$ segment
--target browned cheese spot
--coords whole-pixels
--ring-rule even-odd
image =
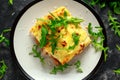
[[[58,28],[57,32],[60,33],[61,31],[64,27],[65,26],[62,26]]]
[[[59,16],[62,16],[64,13],[64,9],[66,8],[63,8],[60,13],[59,11],[57,15]]]
[[[86,46],[84,44],[80,44],[80,46],[82,49]]]
[[[39,31],[41,27],[41,26],[39,24],[38,29]]]
[[[67,45],[66,41],[64,41],[60,44],[64,47]]]
[[[48,19],[50,19],[50,20],[54,18],[50,15],[48,15]]]

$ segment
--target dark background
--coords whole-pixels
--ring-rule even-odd
[[[96,73],[92,79],[93,80],[120,80],[120,75],[115,74],[113,71],[115,69],[116,69],[120,68],[120,51],[117,50],[116,45],[117,44],[119,44],[120,46],[120,37],[119,37],[116,35],[114,33],[111,29],[108,22],[108,14],[107,16],[109,8],[110,7],[108,7],[101,9],[97,6],[95,6],[94,9],[98,14],[101,18],[105,26],[106,33],[107,37],[107,45],[109,48],[108,53],[108,57],[106,62],[103,62],[103,63]],[[3,29],[10,28],[12,27],[15,20],[15,19],[23,8],[31,2],[35,0],[14,0],[14,1],[13,5],[9,5],[8,2],[8,0],[0,0],[0,33]],[[1,44],[0,45],[0,60],[5,60],[5,62],[8,67],[7,71],[2,80],[28,80],[26,79],[25,79],[22,73],[15,64],[11,54],[10,51],[9,47],[5,47],[5,44],[3,43]],[[113,15],[117,17],[120,22],[120,15]],[[6,37],[9,38],[10,34],[9,32],[7,35],[6,33]]]

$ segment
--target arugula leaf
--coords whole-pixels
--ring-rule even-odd
[[[13,5],[13,0],[8,0],[9,4],[12,5]]]
[[[103,46],[104,36],[102,32],[102,28],[100,27],[96,27],[98,30],[98,32],[94,32],[92,28],[92,24],[90,23],[89,22],[88,28],[88,32],[92,38],[92,41],[93,45],[96,49],[97,50],[101,49],[101,51],[104,47]],[[100,39],[100,40],[99,41],[99,39]]]
[[[77,44],[78,46],[80,35],[76,34],[77,33],[72,33],[72,37],[74,42],[74,45],[73,46],[69,46],[69,49],[74,49]]]
[[[120,74],[120,68],[112,71],[115,72],[113,73]]]
[[[5,29],[1,32],[0,37],[0,43],[4,43],[3,42],[7,45],[5,46],[9,46],[9,40],[3,35],[6,33],[11,31],[11,29]],[[1,80],[4,75],[7,69],[7,67],[3,59],[1,62],[0,60],[0,78]]]
[[[64,16],[66,19],[67,16],[67,12],[65,10],[64,12]]]
[[[117,49],[120,51],[120,46],[116,44]]]
[[[112,10],[113,8],[114,13],[119,14],[120,14],[120,1],[115,1],[113,2],[109,2],[109,5]]]
[[[70,45],[68,49],[70,50],[73,50],[75,47],[75,45],[71,46]]]
[[[77,72],[83,73],[82,69],[80,68],[81,62],[78,60],[74,65],[76,66]]]
[[[107,56],[108,56],[106,52],[107,52],[108,48],[109,47],[104,47],[103,45],[105,38],[102,32],[102,27],[94,27],[97,28],[98,31],[96,32],[94,32],[92,28],[92,25],[93,24],[89,23],[88,28],[88,33],[90,34],[92,41],[92,43],[96,50],[103,50],[104,54],[104,61],[106,61]]]
[[[99,4],[101,9],[102,8],[103,8],[107,5],[105,4],[107,3],[103,2]]]
[[[99,3],[99,0],[91,0],[91,1],[90,5],[94,6]]]
[[[55,48],[56,50],[57,42],[60,36],[56,37],[58,38],[51,37],[51,40],[50,40],[52,48],[52,54],[54,54]]]
[[[69,16],[66,20],[67,23],[71,23],[76,24],[77,23],[78,24],[84,21],[83,19],[75,18],[73,17],[69,18]]]
[[[73,40],[76,46],[79,42],[79,38],[80,36],[78,34],[74,33],[72,35]]]
[[[52,39],[51,43],[52,41],[51,45],[52,47],[52,53],[53,55],[56,48],[57,44],[57,40],[53,39]]]
[[[38,45],[33,45],[32,50],[33,51],[29,54],[32,55],[33,53],[34,57],[36,57],[40,59],[40,62],[44,63],[44,59],[41,55],[41,53],[42,52],[38,51]]]
[[[9,28],[7,29],[5,29],[1,32],[0,37],[0,43],[4,43],[3,42],[7,45],[5,46],[9,46],[10,42],[9,41],[4,35],[6,33],[11,31],[11,29]]]
[[[108,14],[108,18],[109,24],[114,32],[114,33],[120,37],[120,22],[117,21],[117,18],[113,17],[111,12],[109,10]]]
[[[104,55],[104,61],[106,61],[108,56],[107,51],[109,48],[108,47],[104,47],[103,49]]]
[[[65,64],[63,65],[53,66],[55,67],[51,70],[50,74],[57,74],[57,72],[62,71],[62,72],[67,68],[69,67],[67,66],[71,66],[69,64]]]
[[[40,44],[40,48],[42,48],[46,45],[47,41],[46,42],[46,37],[48,33],[48,30],[43,26],[42,25],[41,31],[41,35]]]
[[[99,5],[101,7],[99,8],[104,8],[106,5],[106,1],[96,0],[91,0],[91,2],[89,4],[92,6]],[[85,1],[87,0],[83,0]]]
[[[54,67],[50,72],[52,74],[57,74],[57,72],[63,71],[62,72],[66,70],[64,69],[66,69],[70,66],[72,65],[70,65],[66,63],[67,64],[55,66]],[[80,67],[81,64],[79,60],[74,64],[77,71],[78,72],[82,73],[83,72],[81,68]]]
[[[113,1],[99,0],[90,0],[92,1],[86,0],[82,0],[85,2],[89,5],[93,7],[94,6],[99,5],[100,8],[105,8],[103,7],[109,6],[111,10],[114,10],[112,11],[116,14],[120,14],[120,1]]]
[[[7,68],[7,67],[3,59],[1,62],[0,60],[0,79],[3,79],[1,78],[5,75]]]
[[[64,15],[64,17],[58,16],[60,17],[55,17],[52,13],[48,12],[51,14],[52,17],[53,15],[54,19],[51,19],[49,24],[47,25],[51,27],[49,28],[55,28],[63,26],[66,27],[67,24],[71,23],[76,24],[80,24],[78,23],[83,22],[83,19],[76,18],[72,17],[67,17],[67,12],[65,10]]]

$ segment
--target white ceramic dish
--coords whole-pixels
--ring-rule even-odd
[[[36,17],[37,18],[39,18],[49,13],[48,12],[48,11],[52,11],[56,8],[61,6],[65,6],[71,13],[74,17],[78,17],[84,19],[84,22],[80,24],[83,26],[84,29],[88,24],[90,22],[91,22],[93,26],[103,26],[103,25],[100,19],[94,11],[87,5],[81,1],[65,0],[44,0],[42,1],[35,1],[31,3],[26,7],[22,10],[15,23],[11,33],[11,51],[14,56],[14,58],[16,61],[19,67],[22,71],[25,76],[29,79],[42,80],[78,80],[87,79],[91,77],[97,69],[100,66],[97,64],[101,62],[102,55],[102,51],[96,52],[94,48],[91,46],[90,46],[80,55],[74,58],[73,60],[73,62],[75,58],[79,58],[79,59],[81,62],[81,67],[83,71],[83,73],[77,73],[74,68],[71,68],[64,72],[60,73],[56,74],[58,75],[53,75],[49,73],[50,71],[50,67],[44,66],[40,63],[39,59],[35,58],[34,57],[29,55],[30,52],[34,43],[29,33],[30,28],[34,25]]]

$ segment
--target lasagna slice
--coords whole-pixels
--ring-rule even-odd
[[[41,50],[41,51],[46,53],[51,57],[58,61],[60,64],[64,65],[64,64],[69,62],[74,56],[81,53],[91,42],[91,40],[88,35],[86,31],[80,26],[80,22],[84,21],[82,19],[74,18],[66,8],[67,7],[61,7],[56,9],[53,12],[49,12],[49,14],[41,18],[38,18],[34,26],[30,29],[30,33],[34,36],[36,40],[38,45],[40,46]]]

